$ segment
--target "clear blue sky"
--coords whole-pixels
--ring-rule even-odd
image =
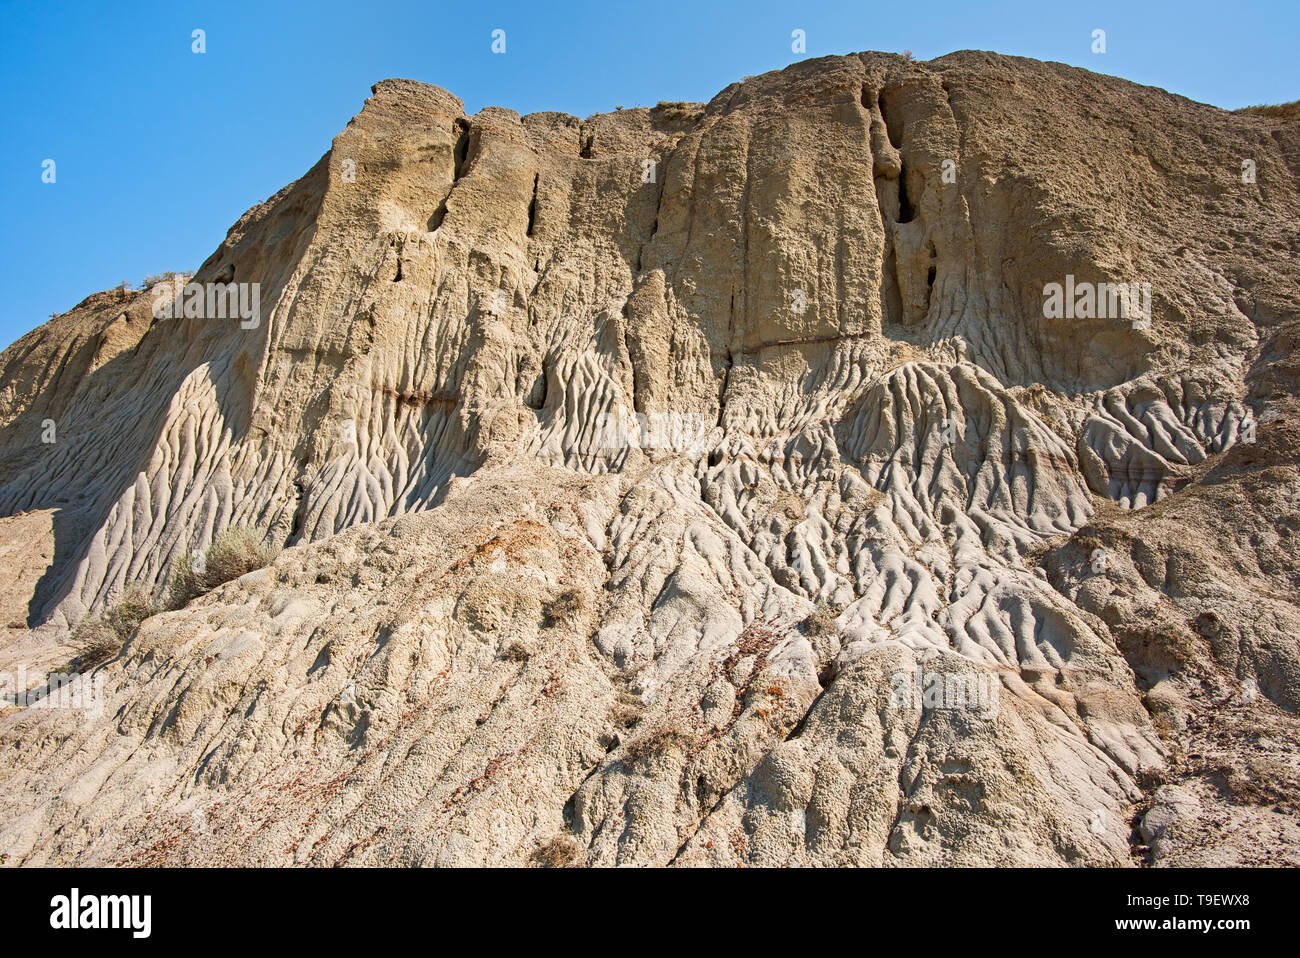
[[[374,81],[395,75],[435,83],[461,96],[471,113],[489,104],[520,111],[559,110],[581,116],[664,100],[707,100],[732,81],[812,57],[865,50],[904,51],[926,60],[960,49],[983,49],[1088,67],[1227,108],[1300,99],[1300,0],[1070,3],[1053,0],[874,2],[655,0],[651,2],[430,2],[313,0],[305,3],[72,0],[22,3],[0,0],[0,71],[4,133],[0,158],[0,278],[4,284],[0,348],[97,290],[166,270],[195,269],[241,214],[310,168],[362,103]],[[1106,30],[1107,53],[1091,53],[1091,32]],[[791,52],[791,31],[806,31],[807,54]],[[506,54],[491,53],[491,32],[506,30]],[[192,53],[191,32],[206,30],[206,54]],[[56,183],[41,183],[42,161],[56,161]]]

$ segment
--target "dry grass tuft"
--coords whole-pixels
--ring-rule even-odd
[[[651,111],[658,114],[664,121],[693,123],[699,120],[703,115],[705,108],[700,104],[685,102],[675,102],[661,101]]]
[[[542,867],[560,868],[569,866],[577,859],[580,849],[574,840],[566,836],[559,836],[544,845],[533,854],[533,861]]]
[[[566,625],[572,625],[586,609],[586,599],[584,593],[576,588],[568,588],[547,603],[543,610],[547,626]]]
[[[1282,104],[1254,105],[1245,107],[1236,112],[1249,113],[1292,122],[1300,119],[1300,100]]]

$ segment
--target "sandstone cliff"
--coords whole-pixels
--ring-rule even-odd
[[[0,600],[9,629],[0,667],[66,661],[68,630],[136,583],[161,591],[180,558],[229,526],[253,526],[284,551],[272,565],[143,624],[103,674],[104,714],[25,708],[0,719],[0,853],[11,863],[1096,864],[1297,861],[1297,709],[1300,705],[1300,436],[1295,347],[1300,298],[1300,124],[1228,112],[1080,69],[968,51],[921,64],[883,53],[821,59],[732,85],[711,100],[579,118],[490,108],[470,117],[451,93],[407,80],[383,81],[314,169],[238,221],[194,281],[258,284],[259,321],[156,318],[156,292],[95,294],[0,355]],[[982,708],[899,705],[894,691],[919,669],[996,692]],[[1050,284],[1125,284],[1127,313],[1044,308]]]

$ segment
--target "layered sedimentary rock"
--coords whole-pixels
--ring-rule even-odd
[[[1296,860],[1296,709],[1300,701],[1296,326],[1300,287],[1300,128],[1058,65],[966,52],[923,64],[879,53],[814,60],[730,86],[706,105],[668,104],[587,118],[486,109],[470,117],[451,93],[407,80],[383,81],[314,169],[239,220],[193,282],[257,284],[257,320],[157,317],[160,291],[100,293],[20,340],[0,357],[0,507],[9,637],[3,664],[65,660],[67,631],[136,583],[161,591],[180,559],[229,526],[253,526],[284,551],[272,565],[144,622],[103,675],[103,713],[15,708],[0,725],[0,852],[7,862],[361,864],[1025,864]],[[982,694],[976,705],[897,693],[929,675]],[[1063,317],[1044,305],[1052,283],[1099,292]]]

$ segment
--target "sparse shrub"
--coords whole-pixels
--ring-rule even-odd
[[[95,619],[81,623],[74,633],[72,641],[77,650],[66,666],[56,671],[66,674],[83,672],[112,659],[121,651],[124,641],[114,629],[101,619]]]
[[[841,610],[823,603],[818,603],[813,612],[806,617],[801,624],[804,633],[807,637],[812,638],[835,634],[839,630],[835,623]]]
[[[519,641],[512,641],[505,649],[502,656],[505,660],[515,662],[527,662],[531,657],[531,652],[525,644]]]
[[[665,121],[693,122],[699,119],[703,114],[703,108],[697,104],[685,102],[674,102],[660,101],[654,109]]]
[[[83,672],[111,659],[119,653],[125,643],[144,620],[160,611],[150,592],[142,586],[134,584],[127,586],[119,602],[108,609],[99,618],[84,620],[74,632],[71,641],[78,651],[61,670],[64,674]]]
[[[257,530],[246,527],[232,527],[222,531],[214,537],[211,547],[203,553],[185,553],[174,568],[168,587],[168,606],[173,609],[180,608],[196,597],[226,582],[266,566],[274,559],[276,551]]]
[[[621,687],[616,692],[615,699],[610,716],[610,720],[616,728],[625,729],[631,729],[640,722],[644,706],[640,698],[625,687]]]
[[[266,566],[275,558],[276,550],[264,541],[264,536],[256,530],[248,527],[232,527],[218,534],[207,554],[207,575],[210,588]]]
[[[686,732],[671,726],[661,726],[645,736],[628,744],[624,753],[626,758],[633,761],[668,751],[675,748],[686,751],[693,745],[693,739]]]
[[[206,591],[202,574],[198,572],[194,568],[198,558],[198,554],[187,551],[173,567],[168,586],[166,602],[169,609],[178,609]]]
[[[546,604],[543,611],[548,626],[572,623],[585,610],[586,602],[584,594],[578,588],[568,588]]]
[[[194,271],[184,271],[180,272],[172,271],[165,271],[159,274],[149,274],[143,278],[140,285],[142,289],[148,289],[160,283],[169,282],[179,277],[183,280],[188,280],[194,275]]]
[[[641,717],[639,709],[625,703],[618,703],[611,713],[610,719],[617,728],[631,729],[639,722]]]
[[[104,613],[103,620],[118,636],[124,642],[132,634],[142,621],[157,613],[160,609],[149,590],[137,584],[131,584],[125,589],[119,602]]]
[[[568,866],[578,857],[579,847],[574,840],[566,836],[558,836],[533,853],[533,860],[542,867],[551,867],[555,868]]]

